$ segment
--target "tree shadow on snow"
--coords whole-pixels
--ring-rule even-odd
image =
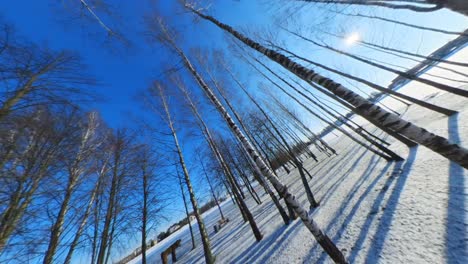
[[[345,200],[346,200],[335,213],[332,223],[331,221],[324,230],[327,234],[331,235],[332,228],[339,226],[340,227],[337,231],[331,238],[333,241],[337,242],[342,236],[346,230],[346,228],[351,222],[351,221],[360,208],[361,204],[374,188],[379,181],[386,173],[391,166],[392,162],[387,163],[374,178],[363,193],[359,197],[357,201],[353,201],[361,188],[373,174],[375,168],[378,164],[380,158],[374,155],[369,162],[369,165],[362,175],[352,188]],[[309,252],[305,259],[304,263],[308,263],[313,261],[314,253],[319,245],[315,245]],[[346,208],[353,203],[354,205],[348,214],[344,218],[340,217]],[[328,258],[324,251],[317,262],[318,263],[322,263]]]
[[[385,183],[371,208],[371,211],[362,229],[358,239],[353,248],[349,261],[353,262],[368,232],[372,222],[378,214],[379,209],[384,211],[381,217],[376,231],[373,237],[372,243],[366,258],[366,263],[375,263],[381,254],[386,237],[391,227],[392,220],[401,194],[403,190],[411,169],[416,157],[417,151],[417,146],[410,149],[408,157],[406,161],[397,163],[394,168],[392,173]],[[396,180],[395,184],[385,206],[381,207],[380,206],[384,199],[385,194],[391,185]]]
[[[317,174],[324,169],[329,168],[328,164],[329,165],[332,161],[336,164],[338,164],[343,161],[346,160],[346,157],[351,154],[353,149],[357,149],[361,146],[359,146],[352,141],[346,145],[341,151],[339,155],[334,155],[320,160],[308,169],[308,171],[313,171],[314,174]]]
[[[259,242],[254,243],[245,250],[229,263],[250,263],[254,262],[263,263],[267,261],[277,250],[279,250],[284,241],[288,241],[290,236],[297,232],[302,224],[301,220],[297,220],[287,225],[282,226],[267,237],[265,237]],[[263,254],[263,259],[259,260],[262,256]]]
[[[446,243],[445,254],[446,252],[447,263],[468,263],[468,249],[466,233],[466,206],[465,202],[466,198],[464,176],[464,169],[459,165],[453,162],[450,162],[449,169],[449,192],[447,212],[446,235]],[[448,117],[448,129],[449,139],[454,143],[459,144],[461,140],[459,135],[458,124],[458,114]]]
[[[340,172],[345,168],[343,167],[335,166],[340,168],[335,172],[333,178],[337,178],[332,184],[331,181],[332,179],[328,177],[326,182],[320,186],[317,186],[316,189],[319,190],[324,188],[324,184],[331,184],[330,187],[326,190],[324,196],[320,200],[320,204],[325,204],[335,191],[340,185],[356,168],[362,161],[362,160],[366,155],[369,151],[368,149],[364,149],[363,153],[358,157],[356,159],[353,164],[349,167],[347,171],[343,173],[339,176],[340,173],[335,173]],[[366,170],[361,177],[361,180],[366,175],[371,173],[373,168],[377,165],[377,161],[373,166],[371,166],[373,159],[374,161],[375,156],[373,156]],[[357,152],[352,151],[356,156]]]

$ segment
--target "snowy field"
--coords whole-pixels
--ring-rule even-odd
[[[410,149],[391,138],[386,139],[393,144],[389,147],[407,160],[398,163],[386,161],[352,142],[343,136],[328,135],[327,139],[340,155],[329,158],[319,155],[320,161],[306,160],[307,167],[314,176],[310,183],[315,196],[320,202],[320,207],[310,212],[319,225],[344,253],[349,263],[468,263],[467,181],[468,171],[422,146]],[[272,203],[264,192],[259,190],[263,203],[259,206],[251,199],[246,200],[264,236],[262,241],[256,242],[248,224],[243,222],[238,210],[231,201],[225,201],[222,206],[223,212],[231,221],[215,235],[212,227],[220,217],[217,209],[212,209],[204,215],[214,253],[217,257],[217,263],[332,263],[301,222],[297,220],[285,226]],[[447,117],[413,105],[407,108],[389,99],[383,99],[384,103],[402,113],[404,118],[468,148],[468,100],[433,89],[414,81],[398,91],[460,112],[457,116]],[[188,227],[186,226],[147,251],[149,263],[161,263],[160,252],[178,239],[182,239],[182,246],[177,249],[178,263],[204,263],[202,244],[198,239],[196,249],[192,251]],[[281,179],[307,208],[306,197],[297,172],[293,171],[288,175],[282,174]],[[455,61],[468,61],[468,47],[450,58]],[[428,73],[461,79],[443,70],[433,69]],[[137,258],[130,263],[140,263],[141,259]],[[435,77],[423,75],[428,78],[441,81]],[[444,81],[448,84],[460,86],[460,84]],[[199,237],[197,227],[194,221],[194,229]],[[372,128],[360,120],[367,127]]]

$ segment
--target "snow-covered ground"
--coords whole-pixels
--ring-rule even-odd
[[[314,178],[310,182],[314,194],[321,205],[310,214],[345,254],[350,263],[468,263],[468,221],[466,215],[468,211],[468,185],[466,179],[468,171],[423,147],[409,148],[390,138],[386,139],[393,144],[389,147],[407,160],[398,163],[386,161],[352,142],[344,136],[329,135],[328,140],[340,155],[328,158],[322,155],[318,164],[309,159],[306,164]],[[237,208],[231,201],[225,201],[222,206],[223,212],[231,221],[215,235],[212,226],[221,217],[215,207],[204,215],[213,250],[219,263],[332,263],[330,259],[317,244],[310,232],[297,220],[285,226],[269,198],[259,189],[263,203],[257,206],[252,199],[246,200],[264,236],[262,241],[256,242],[248,224],[243,223]],[[468,100],[417,83],[411,82],[399,91],[461,112],[456,116],[447,117],[413,105],[407,109],[390,99],[385,99],[383,103],[400,111],[404,118],[464,146],[468,147],[468,123]],[[178,263],[204,263],[201,241],[197,240],[197,248],[192,251],[188,227],[186,226],[147,251],[149,263],[160,263],[160,252],[177,239],[182,239],[182,246],[177,249]],[[308,209],[298,172],[281,175],[281,179]],[[468,47],[449,59],[456,61],[468,61]],[[448,72],[433,68],[429,73],[461,79]],[[140,263],[141,259],[137,258],[130,263]],[[460,84],[444,81],[449,84],[459,86]],[[436,78],[424,75],[425,77],[440,81]],[[198,230],[194,222],[197,238]],[[367,127],[372,128],[361,120]]]

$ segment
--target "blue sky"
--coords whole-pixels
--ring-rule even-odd
[[[186,50],[199,46],[211,49],[220,49],[227,50],[226,37],[214,26],[203,21],[195,23],[190,15],[182,13],[173,6],[176,1],[162,1],[150,4],[146,1],[109,1],[115,7],[113,17],[98,13],[111,27],[116,26],[133,44],[132,48],[113,51],[104,42],[106,34],[94,21],[83,21],[79,19],[71,19],[72,12],[63,6],[62,1],[50,1],[16,0],[0,2],[0,13],[4,20],[14,25],[20,35],[39,44],[55,49],[67,49],[77,51],[87,66],[85,70],[95,77],[101,84],[94,89],[105,99],[88,107],[99,110],[107,124],[113,127],[134,126],[131,116],[137,116],[143,113],[142,107],[136,101],[135,97],[139,90],[144,89],[154,78],[161,78],[163,68],[176,62],[164,48],[150,44],[147,40],[144,17],[152,12],[162,13],[182,34],[182,47]],[[322,6],[305,5],[294,14],[295,23],[286,23],[287,17],[279,11],[278,1],[260,1],[217,1],[209,6],[209,12],[224,22],[230,24],[252,36],[255,30],[270,31],[290,49],[306,57],[387,86],[394,76],[305,43],[273,26],[275,20],[287,28],[296,29],[296,24],[301,25],[300,31],[305,35],[343,49],[381,60],[411,67],[411,63],[379,54],[363,48],[345,45],[342,40],[327,36],[319,31],[326,31],[348,35],[357,31],[364,40],[379,44],[403,48],[409,51],[427,54],[455,37],[411,29],[392,24],[364,19],[344,17],[328,11]],[[344,10],[350,13],[361,12],[370,13],[410,23],[459,31],[463,31],[468,23],[466,18],[445,10],[425,14],[406,11],[395,12],[387,9],[357,7],[349,7]],[[240,60],[227,56],[244,82],[254,90],[261,79]],[[199,171],[194,164],[189,164],[193,169],[196,190],[206,198],[206,188],[202,187]],[[195,145],[191,136],[182,139],[188,159],[192,159]],[[320,130],[320,123],[304,114],[300,113],[308,124]],[[181,203],[174,206],[176,210],[171,213],[172,219],[177,219],[183,215]],[[286,7],[296,8],[298,4],[290,0]],[[212,113],[209,119],[217,123],[217,115]],[[323,73],[339,80],[343,79],[333,74]],[[192,83],[190,89],[198,89]]]
[[[78,51],[88,68],[86,70],[102,84],[96,88],[98,93],[104,96],[105,100],[93,106],[98,109],[109,124],[114,127],[128,125],[128,114],[138,110],[133,100],[137,90],[145,88],[152,79],[161,74],[161,66],[169,61],[160,48],[150,47],[144,36],[145,31],[143,17],[156,8],[145,1],[116,1],[115,8],[121,18],[118,25],[134,45],[128,53],[112,53],[103,43],[106,33],[91,21],[84,24],[69,18],[66,9],[61,7],[59,3],[39,1],[19,0],[15,1],[1,1],[2,17],[15,26],[19,34],[35,42],[56,49],[67,49]],[[363,19],[351,19],[330,14],[335,17],[334,21],[323,24],[323,10],[315,11],[313,6],[305,6],[298,14],[298,20],[311,27],[303,28],[302,32],[314,32],[308,36],[314,37],[318,28],[328,28],[346,35],[352,32],[359,32],[366,40],[385,45],[402,46],[412,51],[418,51],[422,54],[427,54],[453,37],[414,30],[391,24]],[[225,22],[244,30],[248,26],[264,29],[266,25],[271,25],[272,19],[279,19],[273,15],[274,3],[270,6],[258,4],[262,1],[224,1],[210,5],[210,12]],[[338,56],[328,51],[318,49],[287,34],[281,34],[281,40],[295,44],[290,49],[331,66],[345,68],[384,83],[392,79],[387,76],[377,76],[358,63]],[[184,48],[201,45],[212,48],[221,48],[225,47],[223,34],[215,27],[205,22],[194,24],[189,16],[185,15],[182,19],[175,19],[171,22],[184,32]],[[467,19],[448,11],[433,12],[429,15],[405,11],[390,12],[386,9],[371,9],[375,13],[398,20],[431,26],[440,27],[439,21],[443,21],[444,28],[461,31]],[[169,18],[174,18],[174,7],[171,1],[160,1],[157,10]],[[326,42],[347,49],[340,40],[329,37]],[[362,49],[362,54],[373,56],[372,51]],[[335,30],[346,18],[346,23],[340,27],[345,29]],[[351,13],[357,8],[351,7],[345,11]],[[351,51],[355,52],[360,50],[352,46]]]

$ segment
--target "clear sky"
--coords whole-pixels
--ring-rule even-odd
[[[78,15],[86,10],[77,10],[75,5],[63,4],[68,1],[52,1],[17,0],[0,2],[0,14],[6,22],[13,24],[20,35],[41,45],[46,45],[53,49],[66,49],[79,52],[88,68],[83,70],[94,76],[101,83],[95,89],[104,99],[87,107],[99,110],[106,122],[112,127],[135,126],[132,117],[142,114],[142,109],[135,99],[136,94],[153,80],[163,76],[163,68],[168,65],[177,65],[177,61],[160,46],[149,45],[144,17],[154,12],[162,14],[168,19],[168,23],[177,27],[183,37],[181,45],[186,50],[200,46],[205,48],[227,50],[226,36],[212,25],[202,21],[195,23],[190,15],[183,13],[175,7],[175,1],[164,0],[156,1],[108,1],[113,7],[111,15],[97,12],[107,24],[122,32],[133,44],[129,49],[114,43],[106,44],[106,33],[92,20],[83,21]],[[355,33],[367,41],[423,54],[428,54],[455,37],[446,35],[411,29],[393,24],[362,18],[351,18],[328,11],[334,7],[319,5],[307,5],[300,1],[224,0],[207,5],[211,14],[255,38],[255,31],[270,32],[288,48],[308,58],[387,86],[395,76],[319,48],[298,39],[283,31],[275,23],[296,30],[300,24],[300,31],[307,36],[345,50],[387,62],[411,67],[414,63],[379,54],[374,51],[346,44],[343,40],[325,35],[324,31],[347,35]],[[468,23],[467,19],[452,12],[444,10],[428,14],[405,11],[394,12],[388,9],[356,7],[342,7],[338,9],[350,13],[360,12],[379,15],[397,20],[456,31],[463,31]],[[244,82],[254,89],[261,80],[255,73],[239,60],[228,57]],[[188,164],[193,168],[196,190],[207,198],[206,189],[201,182],[199,171],[194,164]],[[192,159],[195,145],[192,137],[182,138],[187,158]],[[172,221],[179,218],[184,214],[179,200],[174,205],[175,210],[169,214]],[[301,113],[307,123],[319,130],[321,127],[319,122]],[[285,15],[285,10],[295,10],[293,16]],[[323,73],[337,79],[342,80],[333,74]],[[198,89],[193,84],[190,89]],[[212,118],[217,119],[216,113]]]

